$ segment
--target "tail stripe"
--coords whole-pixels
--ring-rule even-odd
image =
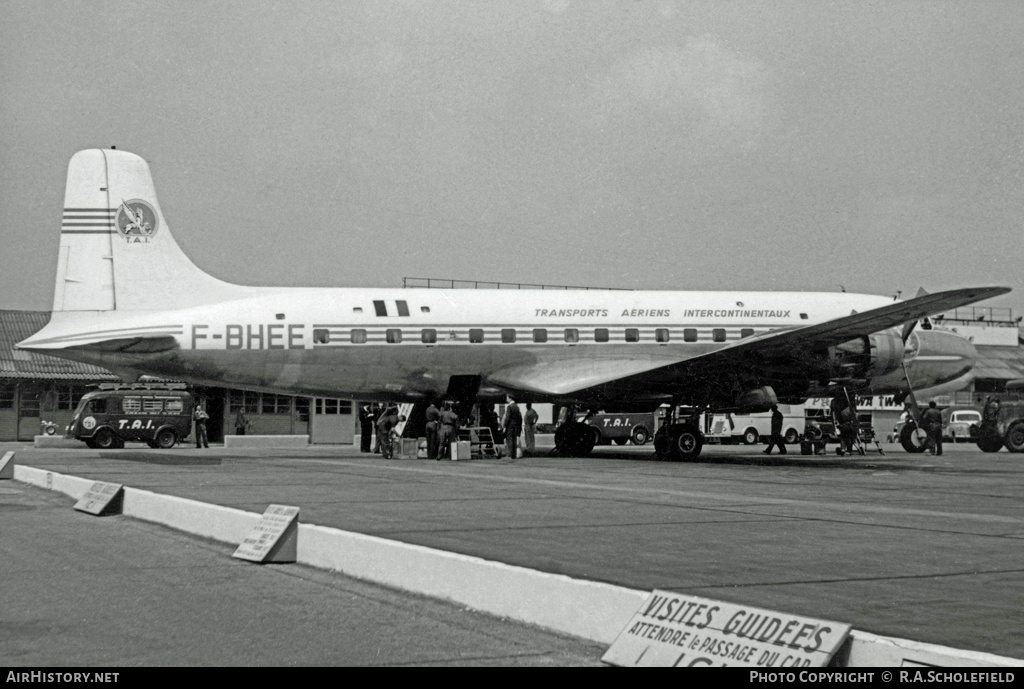
[[[62,233],[91,234],[109,234],[114,232],[114,219],[117,209],[101,208],[65,208],[63,216]],[[69,228],[94,228],[109,228],[104,230],[82,230]]]

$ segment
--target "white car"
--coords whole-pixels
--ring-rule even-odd
[[[948,420],[943,424],[943,440],[951,442],[970,442],[980,425],[982,417],[981,412],[974,410],[962,410],[953,410],[949,412]]]

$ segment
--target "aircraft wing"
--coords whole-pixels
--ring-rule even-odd
[[[489,377],[489,381],[507,389],[558,397],[576,398],[668,395],[687,380],[714,378],[743,358],[752,355],[768,361],[774,357],[791,356],[796,352],[834,346],[858,337],[890,328],[934,314],[1007,293],[1011,289],[1000,286],[951,290],[927,295],[811,325],[745,338],[709,353],[682,359],[678,355],[648,358],[540,361],[504,369]]]
[[[848,316],[778,333],[771,333],[742,340],[717,351],[721,352],[756,349],[763,351],[778,347],[784,347],[799,343],[804,346],[823,347],[838,345],[851,339],[915,321],[930,315],[953,309],[1010,292],[1012,288],[1002,287],[986,287],[982,288],[966,288],[934,293]]]

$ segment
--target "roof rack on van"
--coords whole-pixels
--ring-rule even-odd
[[[184,383],[102,383],[98,385],[98,389],[107,391],[126,390],[186,390],[188,386]]]

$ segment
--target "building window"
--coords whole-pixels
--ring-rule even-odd
[[[15,389],[13,385],[0,385],[0,409],[14,409]]]
[[[309,422],[310,398],[306,397],[295,397],[295,409],[299,422]]]
[[[597,328],[594,332],[594,336],[595,342],[609,342],[610,338],[609,334],[609,330],[606,328]]]
[[[506,328],[508,329],[502,329],[501,334],[501,341],[504,343],[512,343],[516,342],[516,329]]]
[[[290,413],[290,396],[279,395],[268,393],[262,393],[261,414],[286,414]]]
[[[693,328],[685,328],[684,331],[684,342],[694,342],[698,341],[698,333],[697,329]]]
[[[426,344],[431,344],[436,343],[437,339],[437,333],[435,329],[423,329],[421,332],[421,341]]]
[[[316,414],[335,415],[350,415],[352,412],[352,405],[351,401],[332,398],[316,398],[315,407]],[[308,400],[307,402],[307,414],[308,412]]]
[[[396,328],[386,329],[386,343],[400,343],[402,340],[402,331]]]
[[[568,328],[564,330],[564,341],[570,344],[574,344],[579,342],[579,333],[578,329],[572,328]]]
[[[247,413],[254,414],[258,412],[259,404],[259,393],[249,391],[237,390],[229,390],[229,413],[235,413],[240,409]]]
[[[627,328],[625,331],[625,342],[639,342],[639,330],[635,328]]]
[[[469,329],[469,341],[472,343],[482,343],[484,340],[484,333],[483,329]]]
[[[669,329],[665,328],[659,328],[655,330],[655,336],[656,342],[662,343],[666,343],[670,341],[670,336]]]
[[[547,342],[547,330],[543,328],[537,328],[533,330],[533,341],[536,343],[542,343]]]
[[[314,329],[313,334],[313,340],[314,344],[328,344],[330,340],[329,330],[325,329]]]
[[[367,342],[367,333],[365,329],[353,329],[350,336],[351,342],[355,344],[363,344]]]
[[[726,330],[722,328],[715,328],[712,332],[714,342],[726,342]]]

